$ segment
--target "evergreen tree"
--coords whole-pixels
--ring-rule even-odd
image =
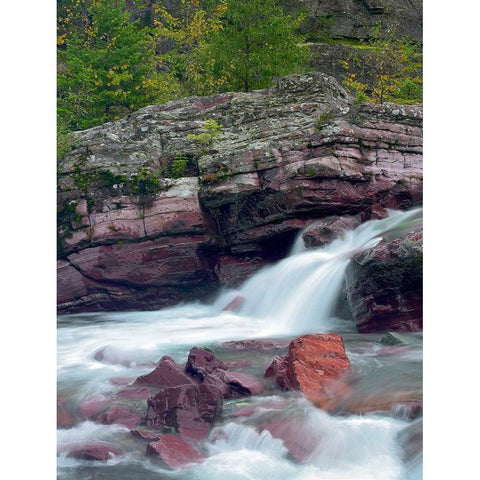
[[[91,0],[82,22],[77,22],[75,28],[68,29],[68,17],[59,23],[64,30],[59,36],[57,89],[59,121],[70,129],[83,129],[119,118],[127,113],[160,99],[164,85],[159,77],[154,50],[154,40],[149,29],[129,20],[130,16],[116,0]]]
[[[309,52],[307,47],[302,47],[303,37],[296,32],[304,18],[300,16],[294,18],[284,12],[282,8],[276,5],[274,0],[246,0],[241,2],[229,2],[222,23],[222,28],[210,35],[207,48],[209,57],[214,61],[213,71],[217,78],[225,78],[222,90],[246,91],[268,87],[273,76],[279,76],[300,71],[305,67]]]

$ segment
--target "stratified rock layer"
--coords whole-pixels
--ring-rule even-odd
[[[383,207],[405,209],[422,202],[422,106],[376,105],[354,105],[342,87],[332,78],[320,73],[281,77],[271,89],[245,93],[226,93],[208,97],[193,97],[144,108],[118,121],[76,133],[76,147],[60,161],[58,200],[58,304],[60,312],[103,310],[154,309],[213,295],[220,285],[236,286],[266,263],[279,259],[287,253],[296,234],[310,222],[331,216],[360,215],[367,220]],[[188,135],[198,133],[205,121],[211,118],[223,125],[222,131],[209,148],[203,148]],[[168,178],[171,163],[180,157],[190,159],[183,178]]]

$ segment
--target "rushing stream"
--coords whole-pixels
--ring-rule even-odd
[[[226,341],[259,338],[290,339],[304,333],[337,332],[343,336],[347,354],[352,364],[352,399],[374,397],[378,402],[395,394],[408,392],[422,396],[422,341],[410,347],[385,354],[380,334],[358,334],[352,321],[331,316],[341,292],[346,267],[352,254],[375,245],[383,238],[391,239],[422,224],[422,209],[391,213],[390,218],[367,222],[322,249],[306,250],[300,235],[289,257],[258,272],[237,291],[223,291],[212,305],[188,304],[152,312],[97,313],[62,316],[58,318],[57,354],[59,399],[71,407],[80,405],[85,398],[102,399],[122,388],[114,379],[123,378],[133,379],[150,371],[162,355],[170,355],[178,363],[184,363],[192,346],[210,347],[223,361],[250,361],[243,371],[261,376],[273,358],[287,350],[251,352],[229,350],[221,343]],[[421,419],[411,420],[408,409],[400,408],[354,415],[341,412],[330,414],[316,408],[296,394],[272,391],[264,396],[225,402],[224,420],[214,427],[201,447],[208,456],[206,461],[189,469],[177,471],[168,470],[145,454],[145,442],[132,437],[129,428],[117,424],[103,425],[88,421],[80,421],[70,428],[58,428],[58,479],[109,479],[122,480],[183,479],[280,480],[339,479],[418,480],[422,478],[421,451],[413,450],[409,439],[421,436]],[[308,452],[302,462],[293,461],[283,442],[259,427],[263,420],[276,415],[296,421]],[[67,453],[78,444],[105,441],[119,446],[124,454],[103,462],[92,462],[68,458]],[[257,413],[246,418],[228,415],[243,405],[258,406]],[[238,295],[246,300],[236,312],[222,310]],[[138,408],[146,411],[146,400]]]

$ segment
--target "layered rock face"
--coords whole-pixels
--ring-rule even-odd
[[[58,304],[60,312],[103,310],[154,309],[211,295],[222,285],[236,286],[266,263],[281,258],[286,254],[299,230],[312,221],[332,216],[360,215],[367,220],[383,207],[404,209],[422,203],[422,110],[421,106],[377,105],[354,105],[342,87],[332,78],[320,73],[281,77],[271,89],[245,93],[228,93],[207,97],[193,97],[144,108],[118,121],[76,133],[76,146],[60,163],[58,173]],[[208,118],[222,124],[221,132],[208,147],[188,136],[198,134]],[[184,177],[177,178],[179,162]]]

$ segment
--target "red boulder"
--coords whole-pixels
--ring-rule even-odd
[[[159,457],[164,464],[173,469],[181,469],[193,463],[200,463],[206,458],[202,453],[178,436],[169,434],[163,434],[158,438],[160,439],[147,445],[146,454]]]
[[[285,390],[300,390],[306,398],[319,407],[328,410],[335,408],[338,398],[348,392],[348,387],[341,379],[342,375],[350,369],[350,363],[346,355],[341,336],[332,333],[328,334],[315,334],[305,335],[292,341],[289,346],[289,354],[285,357],[277,357],[268,368],[265,374],[267,377],[272,376],[278,385]]]
[[[185,368],[185,372],[190,375],[202,379],[204,379],[207,374],[210,374],[216,370],[226,370],[227,366],[218,358],[212,353],[202,349],[195,347],[190,350]]]
[[[175,387],[181,385],[193,385],[193,380],[183,370],[181,366],[176,363],[170,356],[163,356],[160,360],[156,368],[151,372],[136,379],[134,383],[137,384],[147,385],[158,388]]]
[[[88,460],[105,461],[114,456],[121,455],[122,452],[116,448],[106,444],[95,444],[91,445],[86,445],[78,448],[68,453],[67,457],[70,457],[84,460]]]
[[[205,437],[211,425],[220,414],[223,401],[223,395],[216,387],[203,384],[186,384],[180,386],[165,388],[147,401],[148,407],[144,423],[149,427],[160,429],[166,426],[174,428],[182,434],[191,438],[200,439]]]
[[[141,424],[141,415],[133,412],[124,408],[115,407],[107,410],[96,417],[95,421],[99,423],[107,425],[114,424],[118,424],[123,425],[129,428],[133,428]]]

